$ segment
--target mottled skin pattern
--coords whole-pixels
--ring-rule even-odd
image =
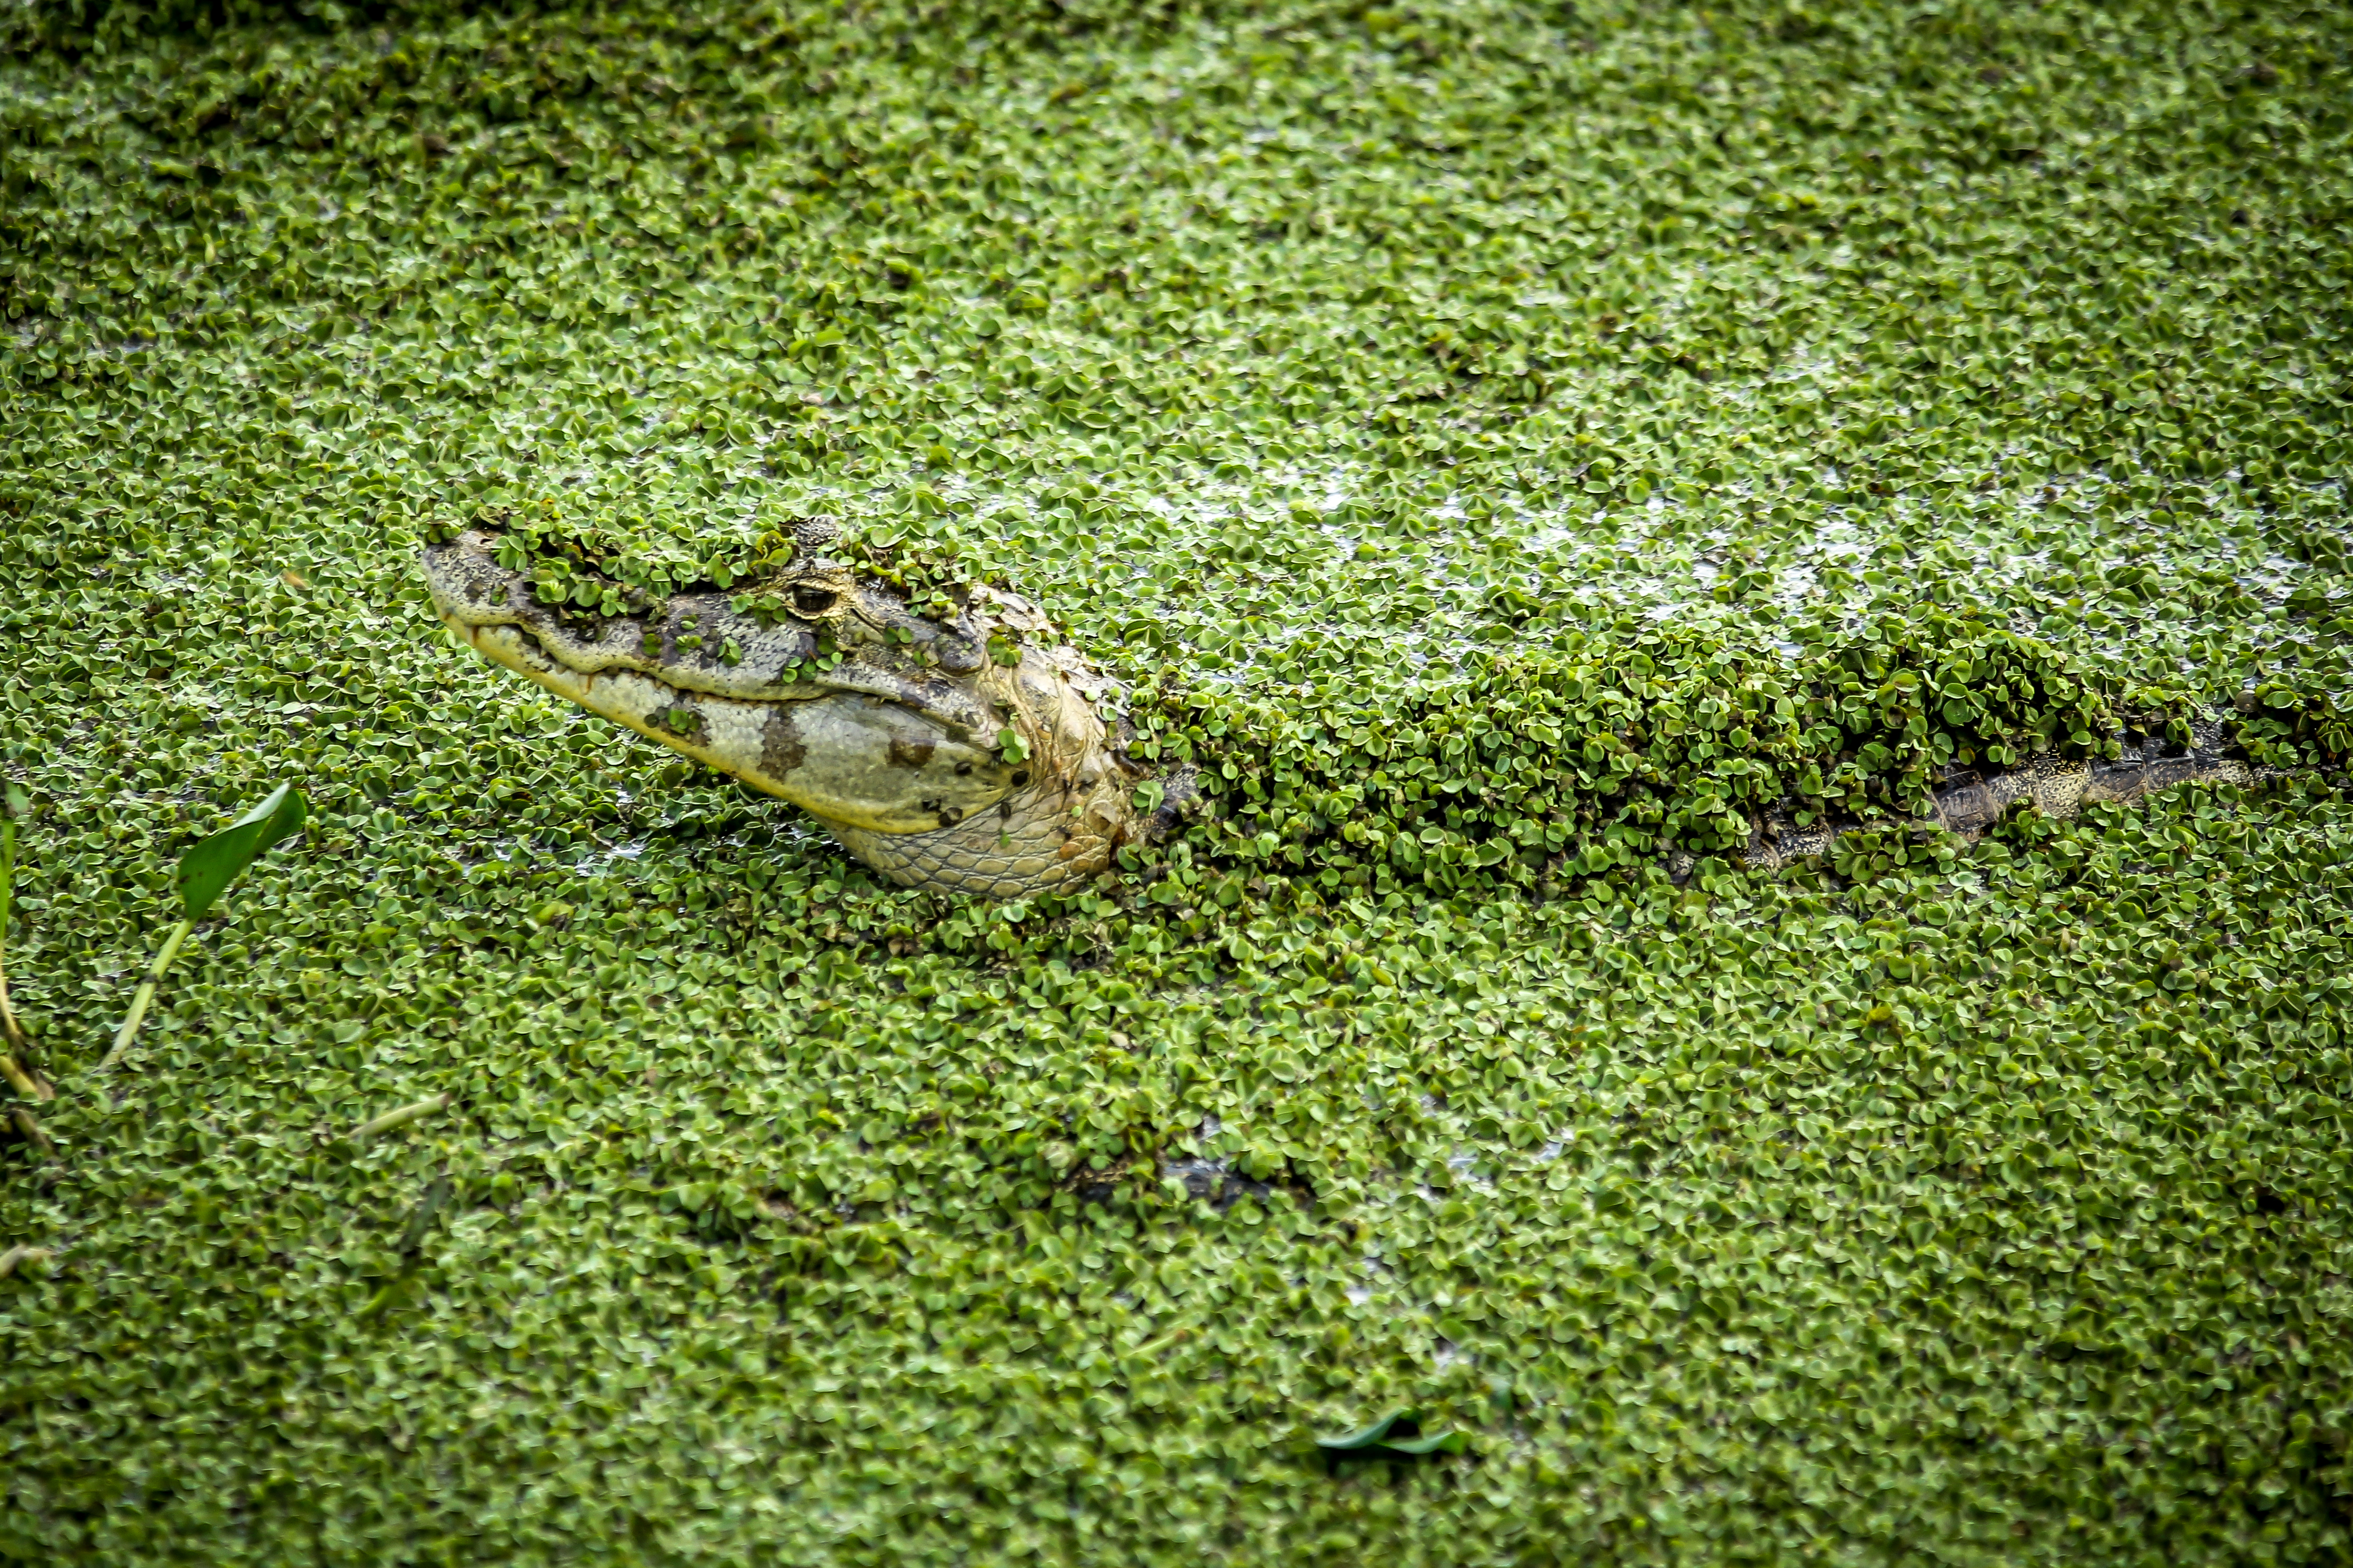
[[[1158,805],[1141,810],[1137,791],[1152,775],[1127,756],[1120,690],[1075,650],[1050,641],[1051,626],[1022,598],[989,589],[966,590],[945,622],[917,616],[898,591],[825,555],[834,531],[822,523],[802,525],[790,565],[758,588],[791,608],[772,626],[734,611],[725,591],[686,591],[640,613],[598,617],[541,604],[529,577],[499,563],[499,535],[478,530],[427,550],[424,567],[440,617],[472,648],[573,701],[811,813],[857,857],[900,883],[1010,900],[1103,874],[1121,844],[1158,838],[1191,796],[1189,774],[1161,777]],[[2220,733],[2207,726],[2185,755],[2134,757],[2101,765],[2042,757],[2006,773],[1956,773],[1935,790],[1932,815],[1916,825],[1974,838],[2017,802],[2064,820],[2090,801],[2126,801],[2183,781],[2250,782],[2249,767],[2221,753]],[[1798,825],[1779,812],[1759,821],[1743,858],[1766,870],[1824,851],[1855,824]],[[1693,869],[1691,855],[1669,858],[1678,880]]]
[[[2058,820],[2073,819],[2087,803],[2131,801],[2177,784],[2196,781],[2244,784],[2257,776],[2244,762],[2223,754],[2219,726],[2195,725],[2191,748],[2181,755],[2128,756],[2110,764],[2039,756],[2018,769],[1988,774],[1964,769],[1939,784],[1934,792],[1931,815],[1915,826],[1944,830],[1972,841],[1997,822],[2010,806],[2022,802]],[[1826,852],[1840,833],[1855,830],[1852,825],[1797,826],[1788,817],[1776,814],[1759,824],[1743,857],[1750,866],[1773,870],[1799,858]],[[1688,872],[1691,858],[1683,855],[1673,868],[1678,876]]]
[[[528,575],[500,563],[498,534],[478,530],[427,550],[424,569],[439,616],[470,647],[569,700],[812,814],[859,858],[899,882],[1010,900],[1103,873],[1118,846],[1164,833],[1187,793],[1179,778],[1152,812],[1135,805],[1146,772],[1126,756],[1119,689],[1074,650],[1050,643],[1046,619],[1016,595],[969,589],[945,623],[914,614],[901,593],[825,555],[833,531],[805,524],[791,564],[758,590],[789,607],[772,626],[734,611],[729,592],[689,590],[640,613],[605,617],[542,604]]]

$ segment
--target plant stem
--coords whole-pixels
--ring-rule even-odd
[[[5,1279],[14,1272],[20,1263],[30,1263],[46,1261],[54,1256],[54,1249],[28,1245],[18,1245],[0,1253],[0,1279]]]
[[[19,1092],[31,1092],[33,1097],[46,1101],[55,1095],[38,1073],[29,1039],[15,1014],[6,982],[5,942],[13,905],[13,876],[15,865],[15,823],[0,807],[0,1042],[11,1056],[6,1074],[14,1084],[20,1072],[38,1087],[32,1092],[18,1085]]]
[[[117,1035],[109,1054],[100,1064],[100,1070],[105,1070],[119,1061],[135,1037],[155,993],[156,988],[192,928],[193,921],[183,920],[173,928],[154,961],[148,977],[136,991],[130,1011]]]
[[[30,1058],[29,1041],[15,1015],[7,986],[5,964],[5,952],[0,952],[0,1042],[16,1056]],[[0,936],[5,936],[5,921],[0,921]]]
[[[0,1053],[0,1075],[18,1094],[34,1100],[45,1102],[54,1099],[54,1091],[46,1082],[28,1071],[16,1057]]]
[[[47,1153],[55,1153],[55,1145],[39,1125],[29,1110],[21,1106],[11,1107],[10,1116],[19,1133]]]
[[[445,1109],[452,1102],[452,1095],[443,1094],[388,1111],[358,1126],[348,1136],[353,1143],[363,1142],[378,1133],[395,1129]]]

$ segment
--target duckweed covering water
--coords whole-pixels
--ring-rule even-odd
[[[385,7],[15,8],[1,77],[3,767],[32,793],[7,973],[60,1092],[0,1178],[0,1239],[50,1249],[0,1282],[6,1552],[66,1561],[1245,1562],[2334,1562],[2348,1552],[2347,913],[2345,474],[2353,20],[2335,6],[1130,7],[1061,4],[453,15]],[[575,603],[711,579],[756,595],[764,552],[812,514],[916,585],[1016,581],[1135,686],[1155,744],[1207,763],[1217,810],[1152,863],[1081,898],[991,909],[880,888],[798,821],[448,647],[412,568],[428,534],[487,518]],[[1883,831],[1778,879],[1726,859],[1760,803],[1900,819],[1943,763],[2130,744],[2206,715],[2302,780],[2008,824],[1974,847]],[[123,1069],[92,1070],[164,921],[176,851],[290,777],[314,816],[200,931]],[[1470,1452],[1327,1473],[1312,1440],[1405,1407]]]

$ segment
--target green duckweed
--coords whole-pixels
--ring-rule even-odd
[[[26,791],[5,973],[59,1098],[37,1109],[56,1152],[0,1146],[0,1554],[75,1563],[2341,1563],[2348,1547],[2348,867],[2345,507],[2353,23],[2341,7],[2180,5],[1116,5],[1090,0],[590,7],[28,2],[0,10],[0,773]],[[1016,584],[1131,687],[1143,744],[1201,767],[1211,809],[1167,846],[1073,897],[991,907],[880,886],[802,821],[450,647],[414,569],[427,539],[492,523],[551,597],[594,608],[706,581],[756,597],[800,520],[923,599],[976,580]],[[2288,778],[2004,824],[1972,846],[1905,826],[1939,768],[2179,741],[2203,722]],[[285,779],[311,816],[198,931],[121,1065],[93,1072],[169,910],[177,854]],[[1875,827],[1779,878],[1739,868],[1744,825],[1779,799]],[[1329,1468],[1315,1441],[1405,1409],[1462,1452]]]

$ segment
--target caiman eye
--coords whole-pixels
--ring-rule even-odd
[[[830,612],[838,603],[839,595],[835,591],[811,586],[803,586],[793,590],[793,604],[796,614],[805,617],[817,617]]]

